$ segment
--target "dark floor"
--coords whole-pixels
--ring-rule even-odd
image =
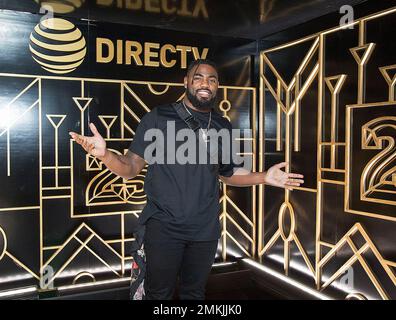
[[[276,300],[284,298],[277,293],[267,288],[255,281],[254,272],[236,261],[235,263],[225,266],[214,266],[208,281],[206,295],[206,300],[255,300],[259,299],[272,300]],[[87,299],[91,300],[125,300],[129,299],[129,289],[127,282],[121,287],[109,288],[104,290],[69,294],[60,296],[50,297],[41,296],[40,298],[60,299],[75,300],[73,299],[83,300]],[[174,296],[177,300],[177,289]]]
[[[315,298],[288,283],[280,280],[272,275],[261,271],[242,260],[238,260],[225,264],[218,264],[213,266],[207,285],[206,292],[206,300],[272,300],[311,299]],[[102,285],[98,291],[98,286],[93,286],[82,288],[74,288],[64,291],[56,290],[44,292],[36,293],[30,296],[26,296],[14,297],[14,299],[31,299],[35,300],[39,299],[60,300],[129,300],[129,281],[124,281],[117,284],[110,284]],[[177,288],[174,296],[177,301]]]

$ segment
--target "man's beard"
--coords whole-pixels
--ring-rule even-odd
[[[216,101],[216,97],[214,94],[210,99],[204,100],[199,100],[195,94],[194,96],[188,88],[186,91],[187,97],[194,107],[198,109],[210,109],[214,107]]]

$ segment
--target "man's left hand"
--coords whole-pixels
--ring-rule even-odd
[[[299,187],[300,185],[304,183],[304,176],[300,174],[290,173],[286,173],[280,169],[284,168],[288,166],[288,162],[283,162],[273,166],[266,172],[265,183],[266,184],[291,190],[295,187]]]

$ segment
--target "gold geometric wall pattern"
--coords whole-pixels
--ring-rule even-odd
[[[396,166],[392,165],[395,163],[396,157],[395,140],[392,135],[388,136],[381,134],[389,128],[395,130],[396,128],[396,117],[379,117],[365,124],[362,128],[362,149],[374,149],[379,150],[384,149],[367,164],[362,174],[361,183],[361,199],[368,201],[381,201],[381,199],[376,199],[371,195],[376,192],[384,192],[392,194],[396,194],[396,191],[392,190],[396,185]],[[387,200],[389,204],[396,204],[396,201],[391,201]],[[370,146],[371,141],[373,142],[374,146]]]
[[[359,185],[349,184],[347,186],[346,193],[345,210],[350,213],[364,215],[396,222],[396,215],[393,210],[388,213],[383,211],[382,206],[387,206],[391,208],[396,205],[396,187],[395,183],[396,167],[396,150],[395,146],[396,126],[395,108],[396,104],[393,102],[358,105],[351,105],[347,106],[347,134],[349,138],[349,142],[347,145],[347,158],[348,168],[356,167],[356,170],[347,169],[347,180],[359,180]],[[372,110],[373,117],[366,118],[363,122],[359,121],[359,114],[363,111]],[[361,135],[361,141],[355,141],[351,134],[354,130],[358,130],[360,127]],[[361,158],[366,159],[364,167],[358,164]],[[358,195],[360,201],[355,201],[351,200],[354,194]],[[360,144],[358,150],[354,151],[353,144]],[[380,112],[382,116],[374,116]]]
[[[9,81],[21,81],[21,90],[9,104],[9,108],[24,95],[29,97],[8,127],[2,128],[5,156],[7,152],[7,132],[12,133],[15,126],[19,128],[33,122],[37,131],[32,133],[37,139],[37,145],[32,146],[36,153],[37,175],[29,179],[38,195],[25,204],[4,206],[0,210],[0,218],[14,212],[20,214],[14,218],[23,223],[30,223],[26,218],[33,219],[38,232],[38,239],[24,243],[20,248],[37,252],[37,262],[30,266],[23,257],[12,252],[13,244],[6,225],[0,225],[0,265],[10,260],[16,265],[12,275],[30,278],[37,287],[48,274],[46,267],[53,267],[53,272],[45,283],[46,288],[77,284],[86,281],[95,282],[98,278],[97,272],[106,273],[105,279],[128,279],[131,264],[130,245],[134,240],[131,231],[147,199],[143,191],[146,168],[135,178],[128,181],[114,175],[97,159],[89,155],[69,137],[68,132],[72,130],[89,135],[89,122],[93,122],[104,137],[109,148],[119,154],[127,152],[141,118],[154,106],[179,99],[184,95],[183,83],[174,83],[81,78],[71,78],[59,76],[42,76],[0,73],[0,80],[5,80],[0,85],[6,86]],[[222,197],[223,215],[220,220],[224,228],[223,237],[223,256],[225,260],[229,240],[238,246],[244,254],[252,256],[256,246],[254,232],[255,226],[254,205],[251,212],[242,213],[224,185]],[[247,97],[251,103],[250,112],[255,113],[255,88],[245,87],[221,86],[219,92],[222,102],[220,109],[224,116],[232,118],[231,113],[239,112],[233,106],[239,97]],[[228,226],[240,224],[227,212],[230,207],[241,212],[244,220],[250,220],[248,229],[241,225],[236,236]],[[102,102],[100,92],[110,90],[115,105],[109,106]],[[61,96],[63,108],[54,108],[52,95]],[[254,166],[255,158],[255,138],[249,138],[253,146],[253,152],[249,154]],[[72,88],[69,97],[62,90],[62,83]],[[80,258],[88,259],[93,266],[79,265]],[[240,234],[245,235],[249,245],[239,242]],[[255,187],[250,191],[251,197],[255,202]],[[15,148],[11,142],[9,150],[11,155]],[[10,169],[14,160],[10,155]],[[7,168],[0,174],[7,176]]]
[[[89,184],[86,189],[86,199],[85,206],[93,206],[124,203],[137,204],[144,204],[146,203],[144,191],[144,178],[147,170],[145,169],[133,179],[127,181],[121,177],[117,176],[108,169],[104,169],[90,180]],[[117,154],[121,154],[117,150],[109,149],[111,151]]]
[[[256,194],[256,186],[251,187],[251,212],[244,212],[232,197],[229,191],[229,187],[220,181],[221,187],[220,199],[221,211],[219,217],[222,229],[221,233],[222,257],[223,261],[227,261],[227,251],[236,252],[231,247],[230,243],[244,256],[255,257],[256,239],[256,203],[257,199]],[[252,115],[251,128],[252,135],[244,136],[240,138],[236,138],[236,143],[246,143],[249,150],[241,150],[236,156],[243,156],[246,160],[250,162],[252,171],[256,172],[256,161],[257,157],[256,150],[256,137],[254,133],[256,132],[256,89],[247,87],[237,87],[233,88],[227,87],[219,87],[219,94],[222,98],[219,103],[219,109],[223,117],[232,122],[231,113],[237,111],[233,104],[234,99],[239,95],[238,90],[243,90],[242,96],[249,96],[249,99],[252,103],[250,110]]]
[[[285,152],[285,161],[291,163],[292,150],[298,153],[301,143],[300,138],[301,118],[300,114],[302,106],[301,102],[307,92],[317,77],[319,68],[319,64],[316,60],[319,44],[319,40],[317,37],[310,46],[302,62],[295,71],[291,81],[287,84],[268,57],[265,52],[261,54],[262,60],[261,68],[268,67],[268,73],[274,74],[277,85],[275,90],[265,75],[261,73],[261,80],[262,84],[270,93],[275,100],[277,105],[277,114],[276,145],[277,151],[283,150],[281,129],[285,126],[285,144],[284,148]],[[290,199],[290,191],[285,189],[284,201],[278,211],[278,229],[265,246],[259,245],[258,252],[260,256],[268,252],[277,240],[281,238],[283,243],[284,253],[284,270],[287,275],[289,271],[290,253],[290,247],[291,243],[295,243],[305,262],[314,277],[314,269],[295,231],[295,210]],[[289,234],[285,236],[284,227],[284,217],[287,211],[291,224]],[[308,72],[308,76],[304,83],[302,80],[302,74],[306,71]],[[283,103],[281,97],[285,94],[285,103]],[[291,141],[294,141],[294,148],[292,149]],[[259,228],[259,236],[262,234],[260,226]],[[285,170],[290,173],[290,166]],[[313,66],[309,69],[311,61]],[[294,124],[294,132],[292,129],[292,124]],[[263,243],[261,238],[258,243]],[[283,122],[283,115],[285,119]]]
[[[260,103],[259,154],[265,155],[264,144],[291,164],[289,169],[312,167],[305,179],[310,187],[296,188],[293,197],[285,190],[283,200],[277,205],[278,217],[266,216],[264,187],[259,187],[258,252],[260,259],[275,259],[278,263],[282,261],[285,275],[293,268],[312,277],[312,285],[324,292],[341,278],[350,267],[360,271],[356,289],[339,285],[347,297],[349,293],[371,298],[391,299],[396,297],[396,287],[395,258],[384,243],[383,237],[391,245],[396,221],[396,147],[395,60],[388,65],[377,65],[381,52],[382,44],[374,40],[370,27],[379,20],[395,16],[396,7],[355,21],[351,25],[354,31],[345,31],[339,26],[262,52],[260,68]],[[368,90],[373,72],[373,61],[377,78],[388,98],[374,103]],[[305,57],[289,78],[289,84],[281,77],[287,56],[297,54]],[[316,138],[316,145],[304,145],[308,133]],[[364,282],[368,282],[373,289],[368,292],[357,292],[353,290],[364,290]],[[341,55],[345,66],[340,68],[333,60]],[[312,217],[315,232],[306,222],[307,216]],[[273,116],[264,123],[264,112],[273,112]],[[341,43],[343,32],[348,34],[344,39],[355,40],[350,43]],[[259,161],[259,171],[264,169],[264,156]],[[301,207],[302,199],[312,199],[316,199]],[[305,111],[310,108],[314,112],[315,120]],[[311,153],[311,158],[303,158],[302,151]],[[315,134],[306,127],[308,123],[312,124]],[[305,74],[305,83],[301,83],[301,72]],[[299,241],[299,235],[304,235],[304,241]],[[312,162],[300,163],[302,158]],[[345,221],[341,227],[336,225],[340,221]],[[330,49],[338,50],[336,56]],[[272,140],[276,140],[276,146],[272,146]],[[277,125],[273,130],[271,121]],[[384,227],[382,235],[377,234]],[[302,129],[301,122],[307,124]],[[274,191],[265,189],[272,195]],[[266,139],[264,132],[271,137]],[[336,229],[343,230],[341,235]],[[291,256],[290,247],[294,248]]]

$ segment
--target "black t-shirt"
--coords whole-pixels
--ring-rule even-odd
[[[232,176],[236,167],[230,152],[224,158],[219,145],[219,153],[211,153],[211,156],[218,159],[218,164],[198,163],[179,163],[175,158],[180,146],[187,140],[178,141],[177,134],[182,128],[195,136],[197,141],[201,141],[201,146],[206,144],[196,136],[202,132],[198,130],[195,132],[188,128],[187,124],[181,119],[171,104],[157,107],[143,117],[138,127],[133,141],[130,146],[129,150],[143,158],[149,163],[146,176],[144,189],[147,196],[147,203],[139,218],[139,223],[144,225],[149,218],[160,220],[163,224],[164,230],[169,233],[169,237],[191,241],[206,241],[218,239],[220,235],[219,213],[220,209],[219,198],[219,175],[228,177]],[[231,123],[216,112],[212,111],[211,129],[232,131]],[[201,128],[207,128],[210,112],[197,112],[188,107],[188,109],[200,123]],[[145,139],[145,135],[148,130],[156,128],[160,130],[166,140],[157,138]],[[196,161],[204,153],[207,161],[210,156],[204,147],[202,152],[197,146]],[[153,146],[157,147],[155,152],[147,152],[147,146],[152,151]],[[173,142],[174,148],[168,145],[167,141]],[[229,143],[219,138],[220,142]],[[164,161],[159,160],[162,154]],[[223,160],[228,157],[228,161]]]

